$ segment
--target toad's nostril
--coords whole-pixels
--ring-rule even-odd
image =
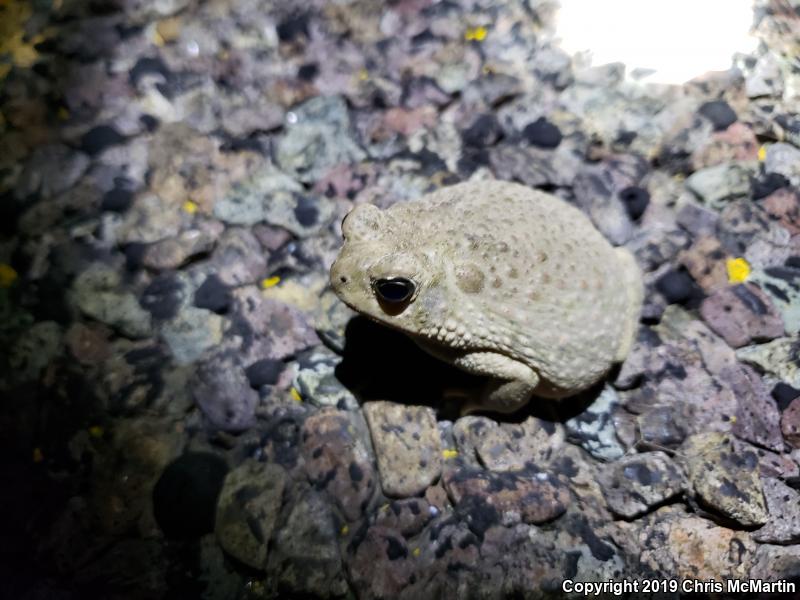
[[[340,282],[342,283],[346,283],[347,281],[347,277],[345,276],[340,276]]]

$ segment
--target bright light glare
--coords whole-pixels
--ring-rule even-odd
[[[753,19],[752,0],[562,0],[557,19],[556,30],[562,46],[568,53],[588,52],[593,65],[622,62],[628,66],[628,73],[635,69],[654,70],[653,74],[646,77],[646,81],[679,84],[708,71],[726,70],[732,66],[732,56],[737,52],[750,53],[756,48],[757,40],[749,34]]]

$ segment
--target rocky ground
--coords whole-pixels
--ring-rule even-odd
[[[643,84],[617,64],[588,68],[561,52],[553,39],[551,1],[414,1],[264,2],[253,0],[140,0],[25,2],[0,2],[0,227],[0,307],[2,451],[0,597],[24,598],[506,597],[558,596],[562,580],[648,578],[800,580],[800,56],[800,3],[796,0],[758,0],[756,13],[757,54],[737,57],[732,70],[703,76],[681,87]],[[458,407],[442,401],[443,389],[475,381],[423,354],[402,336],[355,317],[327,289],[327,270],[340,246],[340,219],[356,203],[387,206],[449,183],[495,176],[556,193],[585,210],[610,241],[633,250],[646,276],[646,301],[637,343],[627,361],[596,390],[557,405],[540,402],[513,416],[459,416]]]

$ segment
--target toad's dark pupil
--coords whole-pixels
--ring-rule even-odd
[[[375,282],[375,290],[380,299],[385,302],[395,304],[404,302],[410,299],[414,292],[415,287],[413,282],[404,278],[393,278],[391,279],[380,279]]]

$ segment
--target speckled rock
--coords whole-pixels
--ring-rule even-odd
[[[320,352],[314,354],[304,361],[295,377],[294,384],[300,393],[301,397],[320,407],[326,406],[335,407],[341,410],[355,410],[360,405],[352,393],[336,378],[335,368],[341,360],[334,355]]]
[[[766,172],[771,173],[777,173],[784,176],[788,180],[796,187],[800,187],[800,149],[788,143],[779,142],[767,146],[766,155],[764,166]]]
[[[341,97],[331,96],[327,97],[319,96],[308,101],[287,114],[287,132],[278,142],[276,152],[277,163],[285,170],[293,174],[303,182],[312,182],[320,179],[328,170],[340,164],[358,162],[366,156],[363,151],[356,143],[349,134],[350,121],[345,102]]]
[[[50,199],[73,186],[83,174],[89,165],[89,157],[85,154],[60,144],[53,144],[39,147],[32,153],[21,172],[15,188],[15,195],[21,199],[37,194],[44,200]]]
[[[556,477],[544,471],[509,471],[497,473],[469,467],[445,471],[443,482],[449,496],[456,507],[476,504],[490,507],[498,513],[498,517],[505,525],[521,521],[527,523],[541,523],[555,519],[565,511],[570,500],[570,495],[566,486]]]
[[[370,431],[377,458],[383,492],[389,496],[402,497],[418,495],[440,475],[442,467],[442,449],[434,411],[429,407],[401,405],[383,401],[365,403],[363,409]]]
[[[308,490],[293,505],[290,513],[276,535],[268,557],[267,582],[272,593],[292,594],[325,598],[345,596],[349,589],[342,566],[338,540],[339,535],[330,506],[322,494]]]
[[[459,419],[454,423],[453,432],[461,457],[468,461],[472,457],[477,458],[484,467],[493,471],[515,471],[530,467],[543,467],[557,456],[564,442],[564,427],[560,423],[529,417],[521,424],[499,424],[492,420],[484,417],[467,416]]]
[[[243,563],[255,569],[262,570],[266,568],[268,547],[276,524],[282,501],[286,478],[285,471],[278,465],[248,460],[227,474],[218,501],[215,523],[215,532],[220,544],[227,553]]]
[[[800,493],[778,479],[772,478],[763,478],[763,488],[769,514],[769,521],[752,535],[757,542],[781,544],[796,543],[800,540]]]
[[[751,187],[749,171],[739,163],[725,163],[696,171],[686,179],[686,186],[704,202],[713,208],[721,208],[728,202],[734,199],[748,197]]]
[[[144,337],[151,333],[151,315],[141,307],[137,299],[132,293],[118,290],[122,278],[118,271],[101,263],[95,263],[76,277],[70,295],[73,303],[86,315],[112,327],[129,337]]]
[[[726,287],[728,283],[726,261],[727,253],[722,247],[718,239],[709,235],[704,235],[697,238],[691,246],[679,254],[679,259],[700,287],[707,293]]]
[[[400,532],[390,528],[375,525],[369,528],[355,551],[353,557],[348,560],[348,564],[353,583],[361,596],[375,598],[396,597],[411,582],[412,568],[408,545]]]
[[[800,267],[776,266],[754,271],[749,279],[758,284],[769,297],[783,319],[783,324],[787,333],[800,332]]]
[[[254,283],[266,275],[267,258],[257,239],[249,230],[237,227],[233,227],[226,230],[219,240],[211,260],[216,270],[216,274],[224,284],[234,286]]]
[[[758,460],[754,453],[736,448],[729,436],[719,433],[705,433],[692,436],[683,443],[681,457],[694,490],[703,503],[719,511],[726,516],[746,526],[763,525],[768,518],[758,471]]]
[[[64,336],[61,326],[53,321],[39,321],[18,337],[10,349],[7,359],[8,373],[3,375],[4,380],[7,375],[9,382],[25,382],[37,380],[43,371],[61,352],[63,348]]]
[[[570,419],[565,423],[568,440],[578,444],[598,459],[607,461],[620,458],[626,451],[616,436],[613,415],[619,404],[619,399],[616,391],[611,387],[607,385],[602,392],[586,410],[577,416]]]
[[[255,286],[244,286],[236,289],[233,293],[232,313],[233,325],[224,342],[236,352],[243,364],[248,364],[265,358],[282,360],[318,343],[318,339],[306,315],[293,306],[279,300],[268,298]]]
[[[195,229],[181,232],[177,237],[164,239],[146,247],[141,260],[143,265],[155,270],[164,270],[175,269],[179,267],[191,258],[209,252],[213,247],[215,240],[208,232]]]
[[[764,581],[788,580],[796,582],[800,576],[800,549],[797,545],[785,546],[766,544],[759,544],[756,550],[750,573],[751,578],[760,579]]]
[[[305,463],[305,470],[310,482],[319,490],[325,490],[336,503],[346,518],[352,521],[359,518],[363,515],[375,493],[378,483],[366,437],[365,426],[349,413],[332,409],[325,409],[308,418],[303,425],[301,434],[302,444],[301,452]]]
[[[784,446],[780,425],[780,416],[777,405],[771,396],[769,389],[755,370],[745,364],[723,370],[720,376],[730,387],[737,400],[738,406],[735,422],[733,426],[733,433],[738,437],[769,449],[781,452]]]
[[[177,317],[165,323],[161,329],[161,336],[169,348],[177,364],[182,365],[190,364],[201,358],[206,351],[216,347],[222,339],[225,320],[211,311],[190,306],[182,309]]]
[[[142,194],[136,198],[132,207],[126,214],[117,231],[117,237],[120,243],[152,243],[178,235],[183,219],[180,204],[171,204],[154,194]]]
[[[584,165],[574,180],[574,192],[577,204],[588,214],[597,228],[615,245],[622,245],[632,236],[632,222],[625,207],[620,199],[619,194],[622,190],[637,185],[645,173],[648,165],[640,158],[635,156],[619,156],[597,164]]]
[[[791,401],[787,407],[782,412],[780,420],[780,424],[784,439],[794,448],[800,448],[800,396]]]
[[[410,498],[394,500],[382,506],[375,517],[375,525],[396,530],[406,537],[410,537],[419,533],[428,522],[439,514],[439,510],[425,499],[421,498]]]
[[[240,432],[255,425],[255,410],[259,400],[258,393],[251,388],[244,369],[227,358],[217,356],[201,364],[198,368],[192,386],[192,395],[195,401],[212,426],[231,432]]]
[[[657,451],[628,456],[609,464],[604,468],[600,482],[602,490],[610,509],[616,514],[626,518],[632,518],[644,514],[657,505],[683,492],[687,486],[684,476],[680,469],[666,453]]]
[[[800,350],[800,342],[789,337],[774,340],[768,343],[743,347],[736,351],[736,355],[739,360],[757,367],[763,371],[781,380],[792,387],[800,388],[800,365],[796,359]]]
[[[800,233],[800,195],[797,191],[786,188],[780,188],[771,193],[762,200],[762,204],[765,210],[769,215],[778,220],[781,226],[788,230],[793,235]]]
[[[768,295],[755,285],[749,284],[740,284],[719,290],[704,300],[700,309],[700,313],[711,329],[724,338],[727,343],[735,348],[758,342],[769,341],[783,335],[784,329],[783,321]]]
[[[659,511],[648,526],[642,529],[638,536],[642,551],[639,559],[642,565],[662,577],[674,577],[685,580],[738,579],[747,576],[756,547],[747,533],[739,532],[716,525],[712,522],[698,517]]]

